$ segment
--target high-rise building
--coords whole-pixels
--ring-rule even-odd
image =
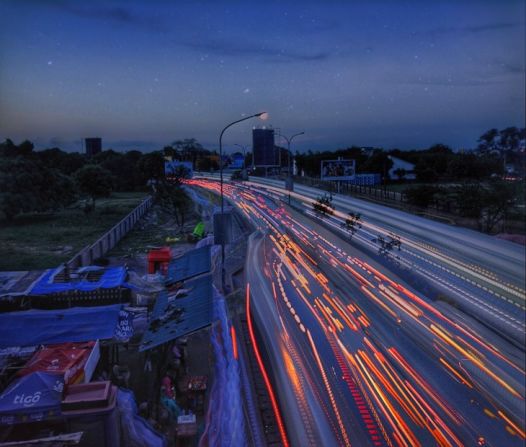
[[[100,137],[95,137],[91,138],[85,138],[85,150],[87,157],[91,157],[102,151],[102,141]]]
[[[253,163],[255,167],[272,167],[279,166],[279,153],[276,149],[274,142],[274,129],[265,127],[261,128],[253,128]]]

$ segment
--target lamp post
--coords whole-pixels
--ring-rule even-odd
[[[225,244],[224,240],[225,236],[224,225],[224,206],[223,183],[223,161],[222,138],[225,131],[232,126],[236,124],[244,121],[250,119],[259,117],[265,120],[268,114],[265,112],[261,112],[259,113],[242,118],[231,123],[224,127],[220,134],[219,141],[220,165],[220,185],[221,207],[221,229],[222,233],[221,242],[221,285],[224,292],[225,284]]]
[[[243,157],[242,175],[242,179],[245,180],[246,178],[246,146],[238,144],[233,144],[236,146],[242,149],[243,155],[244,159]]]
[[[293,182],[291,170],[292,170],[291,163],[291,153],[290,149],[292,140],[297,136],[302,135],[306,132],[301,132],[296,134],[295,134],[288,138],[284,135],[280,134],[287,142],[288,148],[287,146],[288,154],[288,171],[287,188],[289,192],[288,198],[288,202],[290,206],[291,200],[290,191],[293,191]]]

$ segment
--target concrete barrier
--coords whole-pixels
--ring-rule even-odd
[[[94,260],[104,256],[110,250],[132,229],[135,224],[149,209],[153,202],[153,198],[149,196],[119,222],[111,228],[96,241],[92,244],[82,249],[67,262],[68,267],[72,268],[76,268],[93,264]]]

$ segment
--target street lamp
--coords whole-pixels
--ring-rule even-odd
[[[293,191],[293,181],[291,171],[292,171],[291,164],[291,153],[290,149],[292,140],[297,136],[302,135],[306,132],[301,132],[296,134],[295,134],[288,138],[284,135],[280,135],[287,141],[288,149],[288,171],[287,186],[287,190],[289,191],[288,200],[290,206],[291,200],[290,191]]]
[[[221,207],[221,229],[222,233],[221,242],[221,250],[222,254],[221,261],[221,285],[224,292],[225,285],[225,247],[224,214],[224,206],[223,183],[223,161],[222,138],[225,131],[232,126],[236,124],[244,121],[250,119],[259,117],[264,120],[268,117],[268,112],[261,112],[259,113],[242,118],[231,123],[224,127],[220,134],[219,141],[220,165],[220,185]]]
[[[236,146],[242,149],[243,157],[242,175],[242,179],[245,180],[246,178],[246,150],[247,146],[242,145],[238,144],[233,144]]]

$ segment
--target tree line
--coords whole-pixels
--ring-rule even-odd
[[[364,152],[360,147],[353,146],[348,148],[329,151],[308,152],[303,154],[296,154],[295,158],[299,172],[303,171],[307,177],[320,177],[321,160],[334,159],[339,157],[356,160],[356,169],[358,173],[380,173],[388,182],[387,173],[392,167],[393,163],[388,156],[393,156],[414,164],[414,171],[417,182],[431,183],[441,181],[485,180],[495,175],[503,175],[507,165],[513,167],[517,176],[525,176],[524,163],[526,139],[526,128],[509,127],[502,130],[491,129],[483,134],[478,140],[477,149],[455,152],[445,144],[436,144],[426,149],[418,150],[406,150],[394,149],[388,150],[376,149],[369,153]],[[404,173],[400,171],[399,180],[403,179]]]
[[[12,220],[20,213],[52,211],[63,208],[82,198],[86,199],[85,209],[86,213],[93,209],[97,198],[108,196],[114,191],[135,191],[146,190],[148,179],[161,179],[164,174],[164,160],[162,150],[145,154],[138,151],[119,153],[112,150],[103,151],[90,158],[83,154],[66,152],[56,147],[36,152],[32,143],[26,140],[17,145],[7,138],[0,146],[0,220]]]

